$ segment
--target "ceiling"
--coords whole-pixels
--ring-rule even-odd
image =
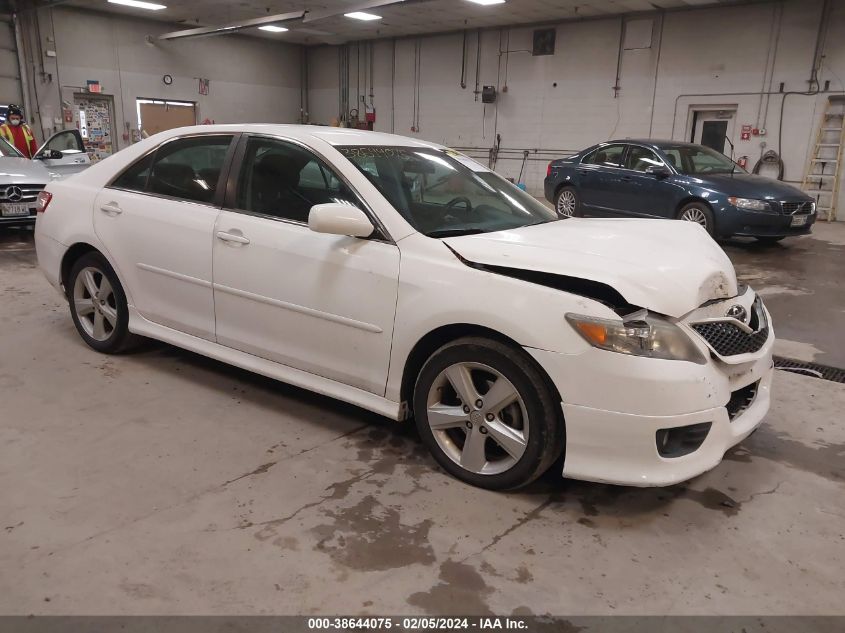
[[[503,4],[484,6],[465,0],[409,0],[367,10],[381,16],[383,20],[364,22],[343,17],[344,12],[357,9],[368,0],[150,0],[168,6],[164,11],[148,11],[111,4],[104,0],[41,0],[43,4],[60,4],[161,21],[179,25],[175,30],[194,27],[223,25],[270,15],[298,11],[334,13],[335,15],[307,22],[296,20],[284,23],[291,31],[272,35],[250,27],[242,33],[298,43],[337,43],[350,40],[408,36],[417,34],[460,30],[466,28],[481,28],[617,15],[630,12],[726,5],[745,3],[749,0],[508,0]]]

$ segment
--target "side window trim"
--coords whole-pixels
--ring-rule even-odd
[[[308,226],[307,222],[301,222],[294,220],[260,213],[238,208],[237,203],[237,190],[248,143],[250,138],[267,139],[289,144],[304,150],[318,158],[324,165],[328,167],[339,181],[347,186],[355,197],[361,209],[375,225],[375,231],[369,240],[382,241],[393,244],[395,243],[383,225],[364,198],[342,173],[332,167],[332,162],[318,151],[296,139],[269,134],[259,134],[246,132],[240,135],[229,170],[222,207],[226,210],[280,222],[301,226]],[[321,172],[325,168],[321,165]]]
[[[228,182],[229,168],[231,167],[235,152],[242,134],[238,132],[214,132],[210,133],[194,133],[173,137],[165,140],[139,157],[106,184],[104,188],[129,192],[156,198],[219,208],[223,205],[224,194],[220,186],[221,182]],[[193,138],[205,138],[218,136],[232,136],[218,180],[214,198],[208,202],[203,202],[179,197],[156,193],[149,191],[150,180],[159,150],[169,144],[176,141]],[[123,175],[148,158],[152,161],[142,190],[115,187],[114,183],[121,179]],[[225,174],[226,180],[223,180]]]

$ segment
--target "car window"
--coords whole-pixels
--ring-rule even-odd
[[[454,151],[423,147],[355,146],[339,146],[338,150],[370,181],[391,204],[415,229],[431,237],[440,238],[455,235],[498,231],[557,220],[557,215],[525,192],[468,158]]]
[[[229,135],[213,135],[178,139],[167,143],[156,151],[148,183],[148,192],[198,202],[209,202],[213,199],[228,149],[233,137]]]
[[[4,138],[0,137],[0,157],[21,157],[23,156],[17,149],[7,142]]]
[[[693,175],[713,173],[723,173],[744,172],[730,158],[708,147],[691,144],[680,144],[661,148],[669,161],[684,175]]]
[[[663,165],[663,163],[652,150],[639,146],[631,145],[629,148],[625,163],[626,168],[640,172],[645,172],[648,167],[659,166]]]
[[[48,150],[59,151],[65,154],[77,154],[85,152],[81,137],[77,130],[68,130],[58,134],[51,138],[44,148]]]
[[[582,161],[582,163],[604,166],[618,167],[622,166],[622,161],[625,147],[622,143],[617,145],[608,145],[600,147],[586,156]]]
[[[154,155],[153,151],[136,162],[128,168],[112,182],[111,187],[139,192],[146,192],[148,178],[153,161]]]
[[[352,204],[359,207],[363,206],[349,189],[325,163],[310,152],[298,146],[274,139],[255,137],[248,139],[239,179],[236,203],[238,209],[289,220],[306,223],[312,206],[332,202]]]

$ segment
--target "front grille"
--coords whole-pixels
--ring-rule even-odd
[[[759,384],[758,381],[733,392],[726,406],[730,421],[732,421],[744,412],[754,401],[756,397]]]
[[[10,202],[14,203],[21,202],[35,202],[39,193],[44,190],[46,185],[31,184],[19,185],[6,185],[0,184],[0,202]],[[20,189],[20,197],[18,198],[16,189]]]
[[[845,383],[845,369],[824,365],[817,363],[804,361],[776,356],[774,357],[775,369],[793,372],[803,375],[840,383]]]
[[[750,334],[746,332],[734,323],[725,321],[711,322],[692,325],[693,329],[703,337],[716,353],[722,356],[732,356],[741,354],[754,353],[760,350],[768,339],[769,329],[766,327]]]
[[[788,215],[803,214],[808,214],[812,212],[813,208],[813,201],[806,201],[804,202],[781,202],[781,208],[783,213]]]
[[[759,296],[754,302],[748,324],[753,332],[749,333],[742,329],[734,319],[719,321],[710,321],[691,325],[692,329],[702,336],[711,348],[719,355],[725,357],[758,352],[767,341],[769,334],[769,329],[761,301]]]

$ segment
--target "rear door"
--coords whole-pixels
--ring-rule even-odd
[[[60,131],[51,137],[38,151],[35,158],[41,161],[50,171],[64,177],[77,173],[89,167],[91,163],[89,156],[86,151],[80,132],[76,129]],[[55,158],[38,158],[49,154],[47,152],[58,152],[62,156]]]
[[[213,234],[222,198],[220,183],[225,181],[225,168],[230,160],[234,134],[201,134],[171,139],[127,169],[97,196],[94,211],[95,231],[106,247],[140,314],[150,321],[205,339],[214,340],[214,314],[212,280],[212,254]]]
[[[670,179],[646,173],[648,167],[660,167],[665,166],[664,162],[649,148],[637,145],[629,145],[625,160],[625,173],[623,177],[624,187],[624,199],[627,211],[634,215],[649,217],[672,217],[674,210],[672,202],[676,187],[671,183]]]
[[[622,179],[623,163],[626,146],[622,144],[603,145],[586,156],[578,167],[580,185],[579,190],[581,197],[582,206],[587,213],[593,215],[615,215],[624,207],[622,197],[623,183]]]

